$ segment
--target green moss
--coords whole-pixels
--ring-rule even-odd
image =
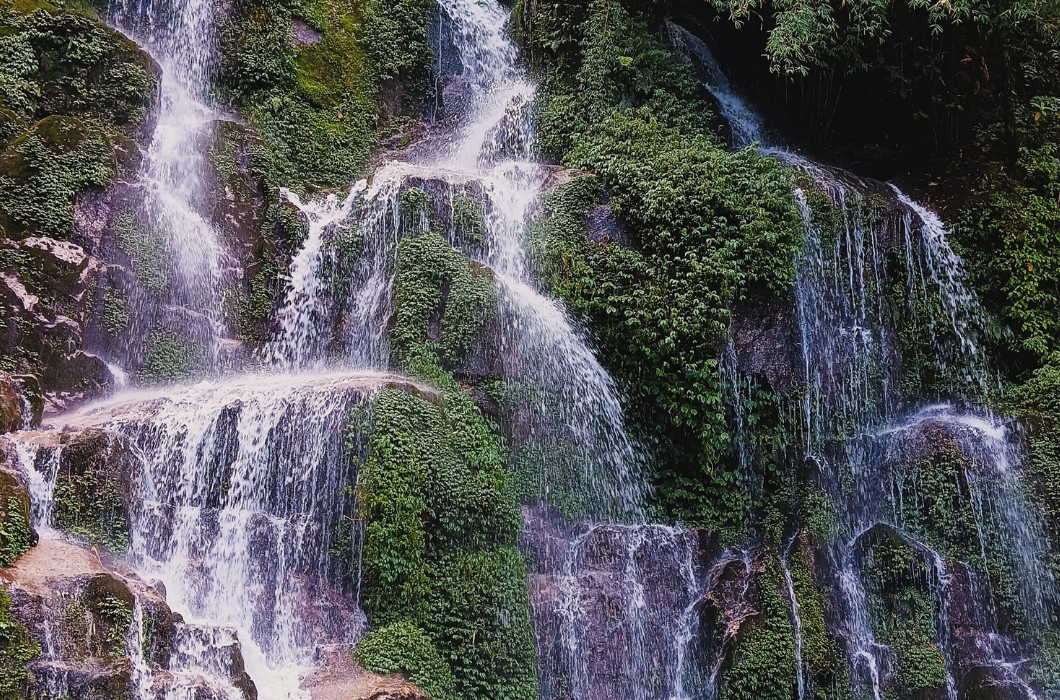
[[[417,236],[404,238],[399,244],[394,296],[394,318],[390,332],[395,356],[404,367],[414,373],[423,371],[426,366],[438,366],[452,369],[464,359],[478,333],[492,317],[496,301],[491,274],[487,269],[467,260],[457,252],[436,231],[425,231]]]
[[[31,548],[33,541],[29,518],[29,510],[28,501],[25,496],[7,495],[5,508],[0,516],[0,567],[6,567],[10,565]],[[11,488],[8,484],[2,491],[10,494]]]
[[[385,675],[402,673],[415,685],[426,692],[432,700],[452,700],[456,697],[453,676],[448,664],[442,659],[437,650],[422,630],[407,622],[398,622],[370,633],[358,643],[355,655],[356,661],[368,671]]]
[[[781,592],[785,587],[782,565],[775,557],[770,557],[763,572],[757,579],[759,617],[744,624],[740,631],[730,657],[729,666],[724,673],[721,700],[790,700],[796,681],[796,666],[794,632],[790,618],[790,606]]]
[[[119,555],[123,555],[128,547],[128,535],[121,483],[110,460],[117,462],[119,447],[111,443],[105,434],[90,435],[87,440],[65,448],[64,465],[55,483],[53,518],[56,527],[66,533]],[[74,469],[69,468],[71,463],[76,463]]]
[[[123,332],[128,326],[130,319],[130,311],[125,296],[115,289],[108,289],[103,300],[102,319],[103,327],[114,336]]]
[[[367,523],[364,545],[364,604],[372,624],[381,627],[406,622],[421,630],[453,672],[457,698],[489,697],[530,700],[537,695],[534,649],[530,627],[526,569],[515,543],[522,520],[510,491],[500,443],[470,399],[450,384],[442,406],[392,389],[380,395],[373,408],[368,457],[359,480],[360,513]]]
[[[0,591],[0,698],[7,700],[26,697],[33,685],[33,678],[28,669],[28,664],[41,654],[40,645],[31,638],[27,628],[11,617],[11,597],[4,591]]]
[[[453,225],[457,236],[463,240],[475,243],[481,243],[485,233],[485,219],[482,202],[458,190],[453,197]]]
[[[169,382],[187,379],[202,371],[206,367],[208,350],[205,346],[168,329],[157,327],[149,335],[139,376],[142,381],[150,383]]]
[[[157,295],[163,295],[169,288],[168,248],[163,232],[153,225],[140,223],[131,212],[121,212],[115,218],[114,226],[119,246],[129,257],[141,283]]]
[[[51,115],[43,119],[21,136],[10,143],[0,155],[0,221],[10,235],[26,232],[63,239],[68,235],[72,220],[75,195],[87,188],[104,186],[109,183],[114,164],[110,143],[104,136],[76,118]]]

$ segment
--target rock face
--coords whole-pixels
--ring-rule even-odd
[[[661,526],[565,525],[563,519],[541,507],[524,509],[523,550],[530,565],[530,595],[542,698],[579,697],[597,699],[629,697],[628,688],[637,687],[649,693],[648,697],[669,697],[682,691],[705,690],[710,679],[696,677],[694,665],[685,661],[714,652],[700,642],[713,636],[714,628],[700,629],[712,600],[725,601],[729,610],[736,610],[735,587],[730,584],[729,556],[719,557],[713,536],[707,531],[673,529]]]
[[[25,626],[41,646],[41,655],[29,665],[38,687],[54,697],[84,698],[101,697],[120,699],[132,697],[133,666],[128,656],[127,638],[137,602],[142,610],[143,626],[148,632],[140,642],[145,660],[160,667],[167,666],[175,628],[175,617],[158,593],[142,582],[107,570],[96,553],[54,540],[44,540],[0,574],[12,603],[12,617]]]
[[[398,676],[383,676],[367,672],[353,661],[351,647],[344,645],[335,645],[322,649],[318,660],[322,667],[305,677],[302,686],[313,700],[430,700],[429,696],[419,688]]]
[[[90,544],[112,552],[123,553],[128,543],[131,500],[138,473],[138,462],[133,458],[121,436],[96,428],[69,429],[63,432],[23,432],[16,440],[0,438],[0,464],[6,462],[5,468],[20,478],[24,467],[30,466],[40,475],[55,474],[55,488],[47,505],[51,513],[52,524]]]
[[[146,700],[141,688],[149,687],[153,697],[163,698],[172,694],[204,700],[257,700],[257,690],[245,670],[240,644],[233,630],[185,624],[166,604],[164,594],[106,555],[57,540],[45,539],[9,567],[0,571],[0,578],[11,601],[11,620],[24,626],[40,649],[28,666],[36,690],[44,696],[74,700]]]
[[[9,374],[0,372],[0,433],[10,432],[21,429],[23,425],[25,408],[24,403],[15,383]]]
[[[0,16],[0,32],[20,45],[21,59],[30,65],[0,101],[0,281],[0,370],[27,375],[40,389],[33,394],[32,417],[38,422],[46,395],[49,407],[57,411],[106,391],[114,384],[104,362],[85,349],[89,325],[101,309],[107,288],[104,260],[110,255],[104,230],[110,223],[85,213],[76,200],[89,194],[98,199],[109,189],[122,189],[123,177],[136,171],[153,128],[160,69],[150,56],[124,35],[77,11],[31,3],[13,5]]]

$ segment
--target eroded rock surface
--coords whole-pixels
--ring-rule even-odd
[[[429,700],[429,696],[422,690],[399,676],[384,676],[367,672],[353,660],[351,647],[344,645],[335,645],[320,649],[320,668],[307,675],[301,686],[308,691],[312,700]]]

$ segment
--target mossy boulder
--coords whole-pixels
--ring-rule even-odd
[[[22,428],[24,405],[16,384],[9,374],[0,372],[0,433],[11,432]]]
[[[119,32],[109,27],[96,17],[36,0],[0,0],[0,33],[4,35],[3,47],[6,58],[0,71],[0,107],[31,123],[49,115],[69,115],[107,125],[130,136],[149,127],[148,118],[156,99],[161,70],[148,53]]]
[[[109,139],[104,133],[75,117],[52,115],[42,119],[9,143],[0,156],[0,224],[10,237],[21,238],[35,233],[62,239],[68,236],[72,222],[74,197],[84,189],[108,185],[115,166],[115,159]]]
[[[55,493],[54,518],[55,526],[89,543],[119,554],[124,552],[128,544],[130,502],[137,465],[121,437],[98,428],[60,434],[58,438],[59,464]]]
[[[169,667],[171,651],[175,645],[178,619],[156,590],[134,576],[123,576],[111,570],[97,552],[56,540],[42,540],[39,545],[2,572],[10,602],[11,622],[23,630],[23,645],[35,654],[21,654],[23,673],[27,666],[38,687],[48,687],[50,680],[65,679],[69,698],[137,698],[132,682],[132,663],[128,656],[128,641],[136,618],[134,611],[137,603],[141,609],[142,657],[153,673]],[[37,656],[46,639],[51,652],[47,658]],[[156,680],[173,682],[169,674],[161,674]],[[0,620],[5,611],[0,604]]]

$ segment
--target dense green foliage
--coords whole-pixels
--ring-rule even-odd
[[[424,89],[432,52],[426,35],[434,5],[427,0],[344,0],[335,3],[322,0],[239,0],[232,15],[219,29],[223,56],[220,83],[228,98],[245,112],[264,139],[270,156],[270,176],[275,183],[286,186],[320,185],[345,186],[367,165],[378,139],[380,84],[387,79],[399,79],[412,97]],[[310,38],[293,44],[290,39],[295,22]]]
[[[522,522],[505,465],[506,452],[496,431],[447,370],[460,361],[497,303],[491,278],[453,249],[431,226],[422,191],[412,190],[402,200],[403,219],[414,222],[399,243],[393,319],[389,331],[395,359],[406,372],[439,388],[439,394],[420,398],[395,390],[384,391],[373,404],[366,462],[357,480],[360,513],[367,523],[364,544],[365,608],[378,631],[357,653],[371,663],[423,675],[446,697],[469,699],[483,697],[531,700],[537,693],[534,647],[530,627],[526,568],[515,542]],[[425,654],[413,659],[411,652],[418,649]],[[452,673],[451,692],[446,670]]]
[[[0,491],[6,498],[6,506],[0,516],[0,567],[9,566],[23,554],[28,551],[33,543],[33,535],[30,527],[28,503],[26,499],[15,494],[13,488],[14,484],[4,483]],[[6,482],[11,478],[5,474],[1,479]]]
[[[41,654],[41,646],[30,637],[28,629],[16,620],[11,619],[11,599],[6,591],[0,591],[0,698],[7,700],[25,697],[32,684],[32,678],[27,667],[30,662]]]
[[[781,563],[774,558],[766,562],[765,571],[757,580],[760,617],[750,624],[740,626],[740,636],[731,655],[731,666],[726,670],[722,696],[722,700],[787,700],[791,698],[796,676],[794,631],[790,617],[790,605],[782,593],[785,585]]]
[[[478,333],[491,317],[497,300],[490,270],[468,260],[452,248],[437,231],[425,230],[416,235],[405,237],[399,245],[394,297],[394,318],[391,334],[394,352],[402,365],[415,373],[423,373],[426,368],[435,366],[453,369],[464,359]]]
[[[1018,154],[1012,163],[1007,159],[990,161],[974,180],[966,206],[958,211],[956,232],[974,284],[994,321],[993,353],[1008,375],[1025,380],[1027,372],[1060,351],[1060,97],[1040,97],[1031,104],[1022,105],[1018,119]]]
[[[371,632],[358,642],[355,658],[367,671],[388,675],[398,673],[404,674],[411,682],[429,694],[432,700],[450,700],[455,697],[453,676],[448,664],[444,661],[424,632],[409,622],[398,622]]]
[[[547,67],[539,113],[542,148],[565,164],[595,173],[559,189],[545,205],[549,216],[536,227],[541,263],[553,292],[589,321],[600,346],[600,356],[628,394],[629,423],[636,437],[652,449],[660,504],[672,518],[734,529],[743,521],[747,506],[733,467],[725,462],[732,450],[718,360],[733,305],[754,293],[784,295],[793,285],[795,256],[801,245],[802,224],[794,201],[792,175],[774,161],[749,150],[730,154],[710,128],[709,113],[689,64],[616,2],[519,5],[520,28],[534,61]],[[629,246],[607,236],[592,241],[585,236],[586,221],[593,212],[615,217],[630,237]]]
[[[129,542],[123,497],[123,486],[119,472],[126,458],[122,444],[103,431],[87,431],[66,442],[62,448],[62,460],[56,480],[54,495],[53,518],[54,526],[88,543],[120,555],[124,554]]]
[[[1036,372],[1031,379],[1012,393],[1008,398],[1007,409],[1024,421],[1028,429],[1027,443],[1028,453],[1025,471],[1028,482],[1026,491],[1042,508],[1054,552],[1053,570],[1060,568],[1060,365],[1050,364]]]
[[[74,197],[83,190],[108,184],[114,170],[128,164],[129,138],[146,117],[157,88],[156,69],[150,58],[131,41],[94,19],[44,3],[6,1],[0,4],[0,225],[10,236],[41,235],[63,238],[69,233]]]
[[[935,622],[939,601],[928,588],[931,584],[926,564],[919,558],[924,556],[923,552],[915,552],[901,537],[889,532],[871,533],[870,549],[866,558],[865,585],[869,598],[870,617],[876,638],[895,649],[898,666],[892,691],[901,699],[919,697],[925,691],[942,689],[946,682],[946,668],[944,656],[936,641],[938,637]]]
[[[453,673],[456,697],[469,699],[483,697],[529,700],[537,696],[533,643],[530,628],[525,565],[515,543],[522,519],[510,493],[500,443],[470,399],[457,390],[446,392],[444,406],[391,389],[380,395],[373,406],[369,456],[359,478],[360,515],[368,522],[364,544],[364,606],[377,629],[405,623],[421,630]]]

